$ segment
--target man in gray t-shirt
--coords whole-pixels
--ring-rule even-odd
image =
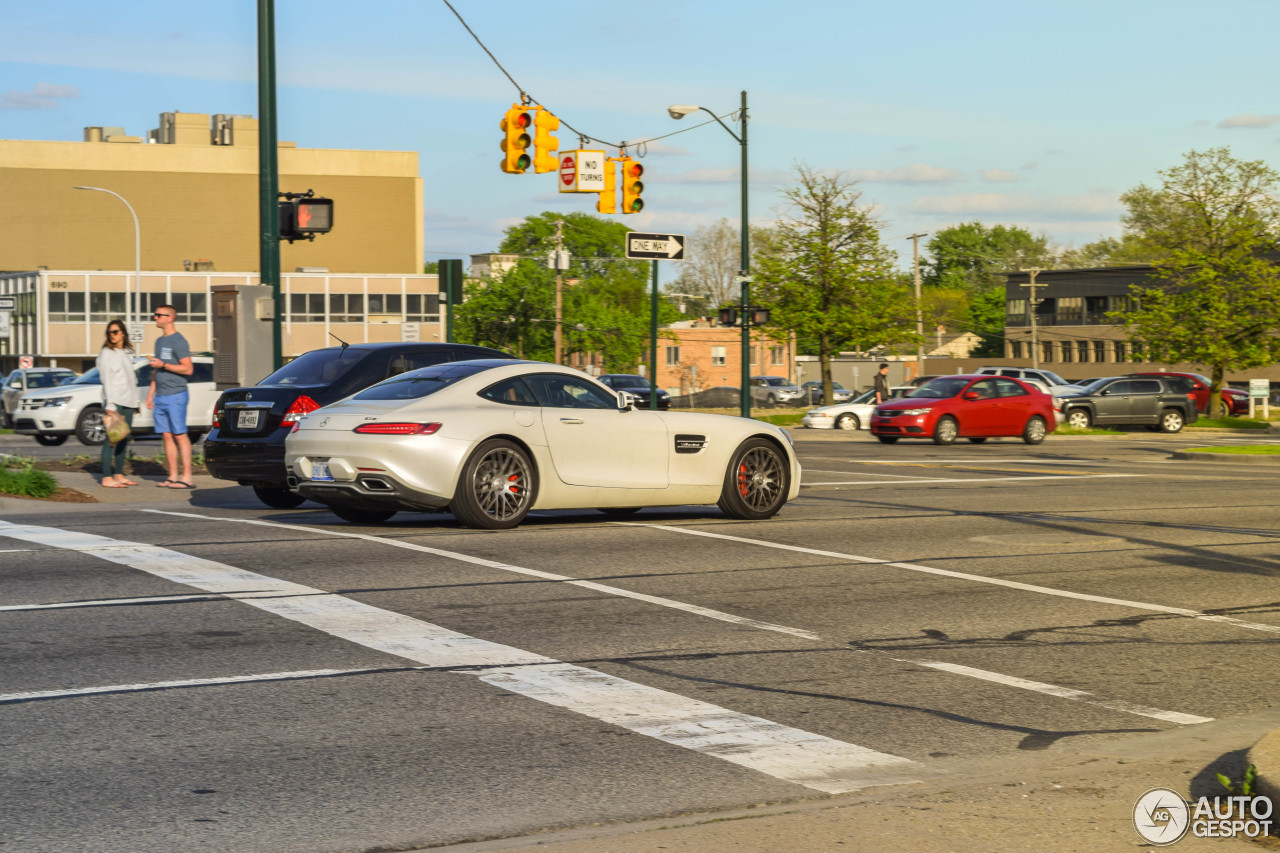
[[[192,449],[186,426],[186,411],[189,400],[187,384],[193,369],[190,348],[185,338],[175,330],[176,310],[172,305],[163,305],[155,310],[154,318],[163,335],[156,341],[156,355],[148,359],[152,370],[152,378],[146,405],[154,410],[155,431],[163,435],[169,477],[158,485],[169,488],[188,489],[194,486],[191,470]]]

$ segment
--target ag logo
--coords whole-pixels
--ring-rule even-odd
[[[1135,804],[1133,814],[1133,823],[1139,835],[1148,842],[1156,846],[1166,846],[1176,843],[1185,835],[1189,827],[1189,810],[1182,796],[1168,788],[1152,788],[1142,795]]]

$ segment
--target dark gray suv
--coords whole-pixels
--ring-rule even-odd
[[[1070,426],[1080,428],[1115,425],[1142,425],[1153,431],[1176,433],[1186,424],[1194,422],[1198,416],[1194,392],[1189,393],[1185,383],[1165,378],[1149,377],[1110,377],[1096,380],[1078,393],[1058,398],[1063,421]]]

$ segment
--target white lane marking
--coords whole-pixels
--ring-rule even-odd
[[[314,530],[314,532],[347,537],[366,539],[374,542],[401,547],[410,547],[416,550],[423,550],[431,553],[449,555],[453,553],[424,547],[364,534],[353,534],[322,530]],[[206,520],[223,521],[293,529],[307,529],[292,525],[286,525],[274,522],[267,522],[251,519],[232,519],[215,517],[186,513],[177,513],[154,510],[143,510],[160,514],[181,515]],[[1158,719],[1185,718],[1192,718],[1194,715],[1183,715],[1176,712],[1167,712],[1156,709],[1158,713],[1169,716],[1160,716],[1140,710],[1142,706],[1132,705],[1116,700],[1113,704],[1106,706],[1113,709],[1138,714],[1142,716],[1154,716]],[[984,678],[984,680],[1001,682],[1009,686],[1018,686],[1037,683],[1022,680],[1012,676],[1006,676],[996,673],[988,673],[989,677]],[[783,631],[798,636],[806,635],[810,638],[819,641],[823,641],[822,636],[809,632],[804,632],[799,629],[787,628]],[[704,609],[691,605],[685,605],[680,602],[670,602],[675,605],[683,605],[679,608],[700,615],[705,615]],[[495,564],[490,561],[467,558],[468,561],[479,562],[484,565],[500,567],[504,564]],[[648,525],[629,523],[618,523],[622,526],[637,526],[644,527]],[[1064,693],[1058,694],[1062,698],[1077,699],[1081,697],[1068,696]],[[986,671],[969,668],[969,674]],[[541,574],[553,577],[561,577],[545,573]],[[1070,688],[1057,688],[1068,692]],[[1206,718],[1194,717],[1198,721]],[[665,598],[659,601],[670,601]],[[648,596],[641,600],[649,600]],[[712,613],[719,613],[716,611],[708,611]],[[757,623],[763,625],[769,623]]]
[[[911,485],[927,483],[956,483],[1007,482],[1014,483],[1035,480],[1087,480],[1101,478],[1123,478],[1144,476],[1140,474],[1116,473],[1102,474],[1045,475],[984,478],[939,478],[917,479],[900,483],[896,482],[892,485]],[[822,482],[813,483],[805,481],[801,487],[816,486],[849,485],[889,485],[881,481],[856,481]]]
[[[519,649],[473,637],[334,594],[159,547],[77,532],[0,521],[0,535],[79,552],[140,570],[177,583],[225,595],[246,604],[363,646],[437,668],[480,677],[493,685],[777,778],[828,793],[844,793],[873,785],[915,781],[911,779],[867,777],[867,770],[915,768],[913,761],[751,716]],[[458,667],[480,667],[484,669],[458,671]],[[240,592],[249,583],[256,591]]]
[[[1280,626],[1248,622],[1230,617],[1207,614],[1196,610],[1088,594],[920,565],[778,543],[687,528],[632,522],[616,522],[625,525],[647,527],[683,534],[737,542],[750,545],[855,562],[887,566],[918,572],[1016,589],[1029,592],[1181,616],[1206,621],[1227,624],[1242,628],[1280,634]]]
[[[322,534],[336,537],[357,539],[424,553],[471,564],[564,583],[612,595],[634,599],[738,625],[785,634],[809,640],[820,640],[819,636],[811,632],[751,619],[691,604],[553,573],[513,565],[446,550],[364,534],[320,529],[254,519],[230,519],[191,513],[146,509],[140,511],[210,521],[241,523],[303,532],[309,535]]]
[[[146,597],[73,601],[41,604],[11,605],[0,606],[0,612],[58,609],[70,609],[86,607],[100,607],[120,605],[187,602],[219,600],[223,596],[197,595],[181,595],[179,596],[158,596]]]
[[[65,698],[113,693],[148,692],[175,688],[317,678],[322,677],[381,671],[373,669],[357,669],[345,670],[323,669],[320,670],[280,672],[241,676],[230,676],[102,686],[85,688],[0,694],[0,704],[59,698]]]
[[[1114,710],[1157,719],[1181,725],[1187,725],[1213,722],[1211,718],[1159,709],[1119,700],[1108,699],[1085,691],[1039,682],[951,663],[921,660],[893,658],[898,661],[980,679],[1063,698],[1072,699]]]

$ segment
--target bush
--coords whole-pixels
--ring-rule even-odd
[[[59,488],[55,479],[47,472],[28,467],[18,470],[0,468],[0,493],[22,496],[37,497],[48,497],[54,494]]]

